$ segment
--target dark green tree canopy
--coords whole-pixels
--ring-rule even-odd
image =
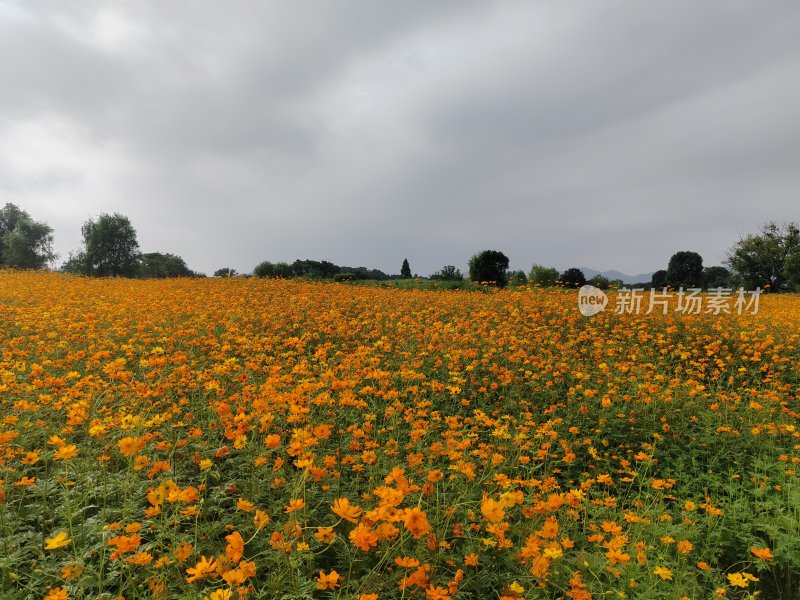
[[[407,258],[404,258],[401,268],[400,277],[406,279],[411,278],[412,274],[411,273],[410,266]]]
[[[746,236],[731,248],[725,262],[740,278],[745,287],[751,288],[759,287],[773,291],[785,291],[790,289],[795,281],[800,282],[800,229],[796,223],[790,223],[780,226],[773,222],[769,222],[761,227],[759,234]]]
[[[96,276],[112,276],[135,277],[138,273],[140,255],[136,232],[128,218],[118,213],[112,215],[102,214],[95,220],[91,219],[84,223],[82,230],[84,246],[82,261],[84,274]]]
[[[179,256],[169,253],[163,253],[155,252],[142,254],[139,263],[139,271],[138,276],[146,278],[161,278],[184,277],[191,277],[196,275],[193,271],[189,269],[184,260]]]
[[[729,270],[720,266],[712,266],[703,269],[703,287],[707,289],[724,288],[732,287],[731,274]]]
[[[52,249],[53,237],[51,228],[46,223],[34,221],[27,212],[8,202],[0,211],[0,265],[19,268],[40,268],[57,258]]]
[[[559,279],[562,286],[572,288],[578,288],[582,286],[586,283],[586,279],[582,270],[573,266],[562,273]]]
[[[469,261],[469,276],[472,281],[477,282],[492,283],[500,287],[504,287],[507,282],[507,272],[509,264],[509,259],[502,252],[494,250],[485,250],[471,257]]]
[[[454,281],[460,281],[464,279],[463,275],[459,269],[452,265],[445,265],[441,270],[434,273],[429,278],[435,280]]]
[[[675,288],[682,287],[700,287],[703,283],[703,269],[702,258],[698,253],[691,251],[679,251],[673,255],[670,259],[667,270],[667,283]]]
[[[224,278],[229,277],[233,277],[237,275],[237,270],[233,268],[228,267],[224,267],[216,270],[213,274],[214,277],[220,277]]]
[[[667,286],[668,284],[667,278],[668,276],[667,270],[663,269],[654,272],[651,279],[651,286],[654,288],[662,288]]]
[[[608,289],[610,285],[610,280],[606,277],[600,274],[597,274],[591,278],[587,283],[599,289],[604,290]]]

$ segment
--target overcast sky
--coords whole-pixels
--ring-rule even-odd
[[[406,256],[414,272],[424,276],[449,263],[464,268],[470,255],[484,248],[503,250],[514,268],[528,270],[534,261],[564,269],[574,265],[636,274],[661,269],[678,249],[700,251],[706,265],[718,264],[735,241],[767,220],[800,220],[800,1],[782,1],[543,2],[396,1],[153,1],[0,0],[0,203],[11,202],[54,227],[56,249],[63,259],[81,245],[80,224],[104,212],[128,215],[136,229],[142,251],[174,252],[192,268],[209,274],[225,265],[248,273],[260,260],[326,259],[341,265],[374,267],[396,274]]]

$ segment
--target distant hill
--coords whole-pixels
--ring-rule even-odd
[[[616,270],[600,271],[584,267],[580,267],[580,268],[587,280],[599,274],[611,280],[619,279],[626,284],[647,283],[651,281],[653,272],[640,274],[631,276],[620,272]]]

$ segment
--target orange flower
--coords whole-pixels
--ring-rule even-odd
[[[235,564],[241,560],[244,549],[244,541],[240,533],[236,532],[226,536],[227,544],[225,550],[226,555],[229,560]]]
[[[119,451],[125,456],[131,456],[142,450],[144,448],[145,442],[141,438],[125,437],[120,439],[118,443]]]
[[[349,534],[349,538],[352,543],[364,551],[368,551],[373,547],[377,546],[379,540],[378,536],[375,532],[370,530],[367,526],[362,523],[354,528]]]
[[[427,518],[426,513],[417,507],[403,510],[403,523],[406,529],[411,533],[414,538],[418,538],[430,532],[432,528]]]
[[[417,559],[409,557],[397,557],[394,560],[395,564],[401,567],[411,568],[420,566],[420,561]]]
[[[71,444],[59,448],[54,454],[54,460],[65,460],[77,456],[79,452],[77,446],[73,444]]]
[[[472,553],[464,556],[464,564],[467,566],[478,566],[478,562],[479,558],[477,554]]]
[[[687,554],[692,551],[693,545],[690,541],[686,540],[682,540],[677,543],[676,547],[678,551],[683,554]]]
[[[67,590],[61,587],[57,587],[49,590],[47,594],[45,595],[43,600],[69,600],[69,596]]]
[[[328,544],[332,542],[336,538],[336,534],[332,528],[319,527],[314,534],[314,538],[324,544]]]
[[[291,513],[296,511],[301,510],[305,507],[305,501],[302,499],[291,499],[288,506],[284,509],[286,513]]]
[[[505,516],[503,504],[492,499],[492,498],[487,497],[483,499],[480,509],[483,515],[491,522],[498,522],[504,520]]]
[[[772,553],[771,549],[767,547],[761,548],[751,547],[750,552],[755,556],[760,559],[765,560],[770,560],[774,559],[774,555]]]
[[[351,504],[347,498],[341,497],[334,501],[330,509],[339,517],[352,523],[357,523],[358,519],[362,514],[363,510],[359,507]]]
[[[340,586],[339,582],[341,578],[338,572],[332,569],[327,575],[324,571],[320,571],[319,575],[316,579],[317,582],[316,589],[321,590],[332,590]]]
[[[202,580],[216,571],[218,564],[216,560],[202,556],[199,562],[193,567],[186,568],[186,572],[191,576],[185,579],[189,583]]]

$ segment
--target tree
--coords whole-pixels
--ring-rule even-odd
[[[401,278],[406,279],[411,278],[411,272],[409,263],[407,258],[404,258],[401,268],[400,275]]]
[[[83,224],[82,229],[84,244],[82,265],[85,274],[96,276],[114,276],[133,277],[137,275],[140,255],[136,232],[128,218],[118,213],[112,215],[102,214],[96,220],[90,219]]]
[[[599,289],[604,290],[608,289],[610,285],[610,280],[606,277],[600,274],[597,274],[591,278],[587,283]]]
[[[528,278],[529,281],[534,284],[541,287],[548,287],[556,285],[556,282],[559,278],[559,273],[557,269],[550,267],[544,267],[543,265],[535,264],[531,267]]]
[[[220,277],[224,278],[237,276],[237,269],[226,267],[218,269],[214,272],[213,277]]]
[[[651,287],[660,289],[666,287],[668,283],[667,281],[668,275],[667,270],[661,269],[653,273],[651,280]]]
[[[527,277],[522,269],[512,272],[509,278],[509,284],[516,287],[521,286],[527,285],[528,281]]]
[[[761,226],[759,235],[749,235],[739,241],[730,249],[725,262],[742,280],[743,285],[752,289],[758,287],[769,289],[773,291],[784,291],[790,289],[795,281],[800,280],[800,257],[800,229],[796,223],[790,223],[779,226],[772,221]]]
[[[584,274],[581,269],[574,267],[568,269],[563,273],[561,274],[560,279],[561,285],[565,287],[578,288],[586,284],[586,279]]]
[[[179,256],[169,253],[163,253],[156,252],[141,254],[138,277],[149,278],[194,277],[195,273],[189,269],[184,260]]]
[[[667,283],[673,287],[677,288],[682,287],[698,287],[702,286],[703,280],[703,271],[702,258],[698,253],[690,251],[678,251],[670,259],[667,270]]]
[[[469,276],[472,281],[477,282],[491,283],[500,287],[504,287],[507,282],[507,273],[509,260],[502,252],[493,250],[485,250],[471,257],[469,261]]]
[[[726,288],[731,286],[731,273],[726,268],[719,266],[712,266],[703,269],[703,286],[705,289]]]
[[[463,280],[463,275],[459,269],[452,265],[445,265],[440,271],[433,273],[429,278],[433,280],[458,281]]]
[[[56,254],[52,250],[53,237],[52,228],[45,223],[34,221],[27,212],[8,202],[0,211],[0,265],[21,268],[41,268],[56,258]]]

